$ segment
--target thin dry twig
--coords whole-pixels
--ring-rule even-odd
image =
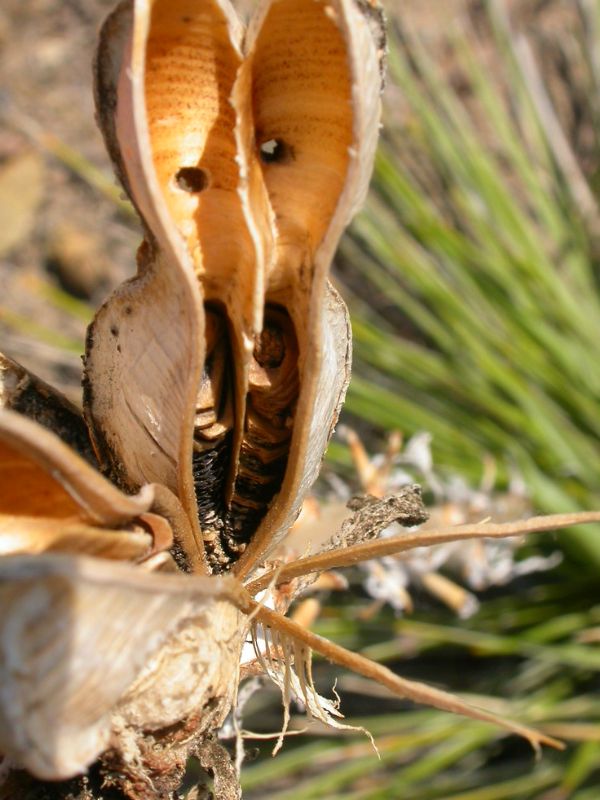
[[[515,537],[532,533],[542,533],[583,524],[600,522],[600,511],[593,511],[540,516],[509,523],[482,523],[430,530],[372,541],[338,550],[330,551],[298,560],[279,569],[278,584],[282,584],[302,575],[349,566],[372,559],[396,554],[423,547],[464,540],[484,538],[496,539]],[[250,594],[254,595],[272,582],[274,574],[272,569],[246,586]]]
[[[257,618],[263,626],[273,629],[297,642],[301,642],[330,661],[380,683],[396,695],[400,697],[473,719],[491,723],[527,739],[537,753],[542,743],[558,749],[564,749],[563,743],[538,731],[467,703],[454,695],[419,682],[404,679],[385,667],[365,657],[344,648],[307,630],[289,619],[255,603]]]

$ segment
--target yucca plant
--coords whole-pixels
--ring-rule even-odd
[[[485,456],[491,452],[498,462],[500,486],[514,469],[526,478],[537,507],[554,511],[596,504],[594,402],[597,388],[591,367],[597,313],[594,286],[594,197],[584,181],[567,170],[568,160],[541,114],[539,86],[525,66],[532,66],[493,5],[489,10],[496,23],[494,48],[505,72],[503,82],[487,76],[468,37],[454,38],[455,57],[476,91],[468,110],[422,46],[403,29],[403,11],[387,4],[394,27],[390,55],[390,104],[384,144],[378,159],[374,198],[346,243],[344,278],[351,287],[350,269],[357,269],[370,288],[354,298],[355,375],[349,398],[353,415],[378,428],[431,432],[437,461],[447,475],[460,474],[477,483]],[[348,735],[324,738],[290,737],[278,759],[270,760],[271,744],[261,748],[266,758],[244,767],[245,797],[400,798],[408,800],[486,800],[569,797],[591,800],[597,796],[598,712],[595,642],[600,614],[590,598],[594,582],[572,581],[566,568],[563,582],[538,576],[486,597],[477,616],[460,623],[448,612],[420,599],[415,616],[399,620],[389,611],[370,619],[359,576],[353,576],[353,595],[323,600],[323,611],[314,631],[410,674],[460,689],[468,674],[474,697],[503,694],[509,700],[498,709],[578,744],[563,755],[546,753],[536,766],[528,750],[475,723],[451,720],[435,712],[411,711],[380,698],[361,680],[347,678],[340,685],[350,717],[376,735],[382,759],[378,761],[366,740]],[[577,54],[590,86],[598,85],[594,52],[595,7],[579,3],[588,25],[580,28]],[[245,724],[264,733],[280,728],[279,700],[261,693],[254,696]],[[580,534],[578,554],[597,558],[594,535]],[[38,338],[49,338],[26,318],[4,320]],[[322,662],[315,669],[324,690],[331,685],[329,670]],[[472,113],[476,101],[489,123],[484,135]],[[407,101],[408,116],[400,116],[396,100]],[[330,455],[339,463],[345,452],[334,446]],[[590,113],[599,118],[589,92]],[[53,293],[53,303],[68,299]]]

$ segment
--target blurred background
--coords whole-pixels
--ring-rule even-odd
[[[331,446],[309,525],[334,525],[348,496],[359,490],[390,491],[414,479],[423,485],[434,523],[513,519],[532,513],[600,508],[600,372],[596,366],[600,329],[600,3],[596,0],[388,0],[389,47],[384,126],[369,202],[344,239],[336,260],[334,277],[351,309],[355,343],[354,372],[340,432]],[[600,531],[587,528],[521,546],[468,546],[377,563],[345,575],[348,590],[322,589],[305,613],[314,630],[417,679],[456,691],[567,740],[565,753],[545,752],[537,763],[527,745],[479,724],[407,706],[355,676],[340,676],[337,686],[348,721],[367,727],[376,738],[382,760],[377,760],[366,737],[316,728],[290,739],[275,760],[268,741],[248,740],[243,782],[247,798],[327,798],[427,800],[596,800],[600,795]],[[79,402],[83,338],[93,311],[115,285],[133,274],[140,227],[116,184],[95,124],[91,88],[91,63],[98,26],[113,4],[106,0],[3,0],[0,12],[0,348]],[[279,731],[281,712],[277,693],[267,688],[251,696],[243,724],[263,733]],[[319,689],[330,697],[336,671],[316,662]]]

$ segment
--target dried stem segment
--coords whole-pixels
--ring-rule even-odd
[[[510,538],[532,533],[542,533],[584,524],[600,522],[600,512],[582,512],[535,517],[525,520],[502,524],[486,523],[423,531],[355,545],[341,551],[329,551],[318,555],[300,559],[277,570],[270,571],[246,586],[252,595],[265,588],[275,579],[277,585],[305,574],[353,565],[375,558],[402,553],[417,548],[464,540],[486,538]]]
[[[280,615],[263,606],[256,605],[256,618],[263,626],[272,628],[295,642],[304,644],[330,661],[379,683],[399,697],[473,719],[490,723],[527,739],[537,752],[542,743],[558,749],[564,749],[564,745],[557,740],[533,729],[469,704],[453,694],[439,690],[422,683],[408,680],[400,677],[387,668],[371,660],[337,645],[305,629],[291,620]]]

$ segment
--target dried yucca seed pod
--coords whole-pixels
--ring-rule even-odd
[[[212,580],[196,578],[191,585],[178,575],[148,574],[132,566],[82,555],[9,556],[0,560],[0,601],[3,611],[0,621],[0,651],[3,656],[0,701],[0,751],[14,763],[45,779],[63,779],[82,772],[105,750],[112,749],[115,764],[120,760],[126,776],[160,773],[166,754],[183,766],[191,745],[174,727],[191,720],[190,735],[197,737],[221,724],[231,705],[236,689],[236,666],[248,622],[234,604],[238,588],[231,579]],[[138,790],[132,797],[161,797]]]
[[[90,330],[86,361],[86,414],[107,471],[129,490],[159,478],[179,496],[191,519],[195,537],[185,550],[191,569],[201,572],[249,574],[290,528],[308,487],[314,481],[349,379],[350,331],[344,304],[328,283],[327,274],[340,234],[366,193],[378,133],[381,48],[371,29],[373,8],[347,0],[275,0],[260,4],[245,35],[228,2],[157,1],[149,5],[120,6],[105,26],[98,57],[98,115],[117,169],[148,230],[136,278],[120,289],[100,311]]]

